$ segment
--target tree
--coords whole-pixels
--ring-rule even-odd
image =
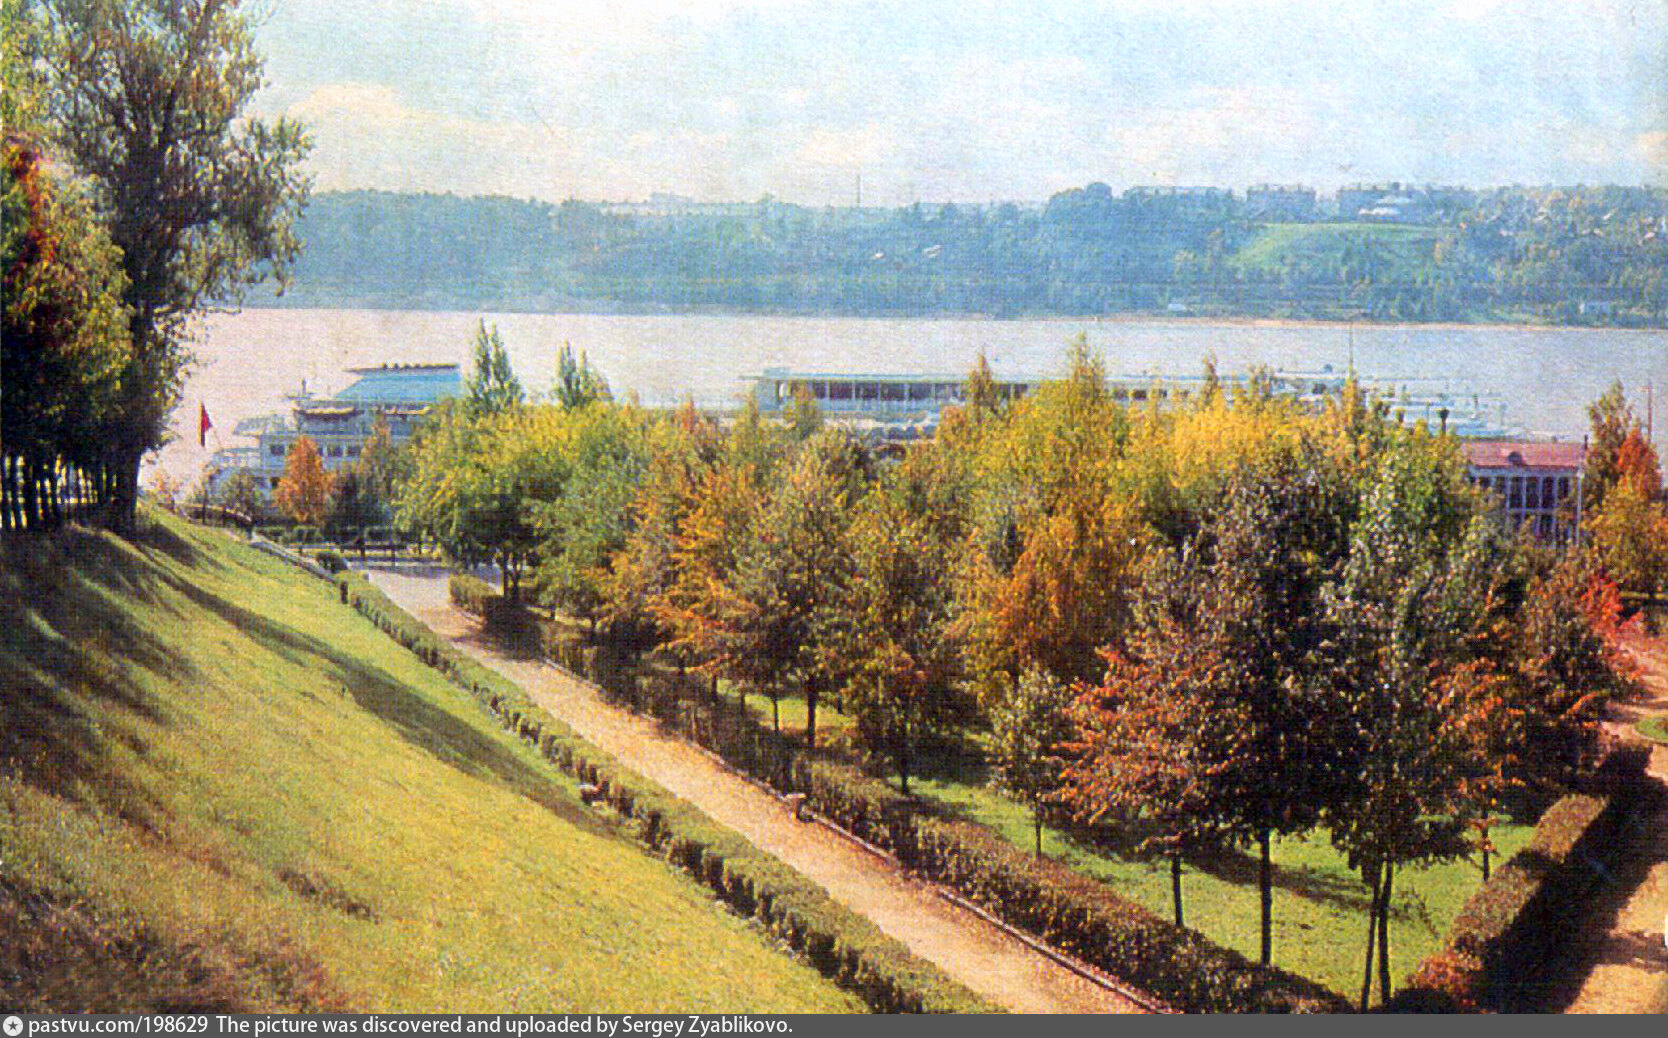
[[[823,428],[824,420],[821,410],[809,385],[801,384],[796,387],[787,416],[787,424],[791,437],[797,441],[807,440]]]
[[[501,337],[495,323],[490,329],[484,319],[479,324],[473,346],[473,369],[466,385],[467,411],[476,418],[496,414],[521,405],[525,399],[525,393],[513,372]]]
[[[1617,483],[1628,485],[1641,497],[1649,501],[1662,496],[1662,477],[1660,463],[1654,446],[1645,438],[1642,430],[1636,422],[1617,450],[1614,468]]]
[[[1194,755],[1211,763],[1217,824],[1235,842],[1255,842],[1260,852],[1261,964],[1272,963],[1272,837],[1304,831],[1315,824],[1326,776],[1323,767],[1330,750],[1311,693],[1311,653],[1324,631],[1319,597],[1331,563],[1342,555],[1342,527],[1328,498],[1327,479],[1308,459],[1291,458],[1246,470],[1235,477],[1220,508],[1208,520],[1198,539],[1204,579],[1183,586],[1196,597],[1193,642],[1218,662],[1211,681],[1190,693],[1214,712],[1237,720],[1227,743],[1200,748]],[[1211,735],[1221,729],[1204,725],[1196,734]]]
[[[250,470],[239,468],[227,475],[221,483],[220,496],[223,506],[246,517],[255,518],[263,509],[264,495],[258,479]]]
[[[1591,512],[1585,521],[1594,554],[1611,578],[1625,590],[1650,594],[1668,587],[1668,518],[1660,505],[1641,494],[1636,479],[1616,482],[1606,493],[1599,507]]]
[[[1064,685],[1044,670],[1034,666],[1027,669],[1006,693],[997,697],[989,711],[992,734],[992,760],[998,785],[1031,807],[1036,857],[1041,857],[1044,806],[1050,796],[1060,787],[1063,767],[1062,752],[1073,733],[1069,715],[1070,697]]]
[[[117,525],[132,526],[141,458],[164,440],[168,415],[177,403],[189,356],[183,331],[186,317],[210,300],[234,299],[269,274],[282,277],[301,246],[293,230],[310,185],[299,165],[311,146],[300,125],[284,118],[272,123],[244,114],[261,81],[262,62],[254,49],[249,15],[236,0],[162,0],[138,5],[121,0],[47,0],[43,7],[48,32],[49,108],[58,141],[73,167],[91,178],[121,259],[131,347],[121,371],[117,434],[111,440]]]
[[[571,464],[558,498],[534,511],[534,527],[541,541],[539,550],[538,587],[544,603],[596,624],[606,611],[610,560],[625,547],[632,525],[631,507],[646,478],[650,451],[648,433],[642,415],[634,409],[600,406],[586,408],[570,415],[571,435],[564,448]]]
[[[865,475],[859,446],[842,431],[826,431],[803,443],[781,471],[749,532],[749,538],[735,565],[731,611],[724,617],[734,675],[771,695],[774,705],[783,687],[798,688],[807,704],[806,742],[815,746],[817,707],[830,679],[822,645],[848,575],[849,558],[844,548],[852,504],[862,492]]]
[[[976,423],[987,416],[997,414],[1000,404],[999,389],[994,378],[986,352],[981,348],[975,363],[965,380],[963,390],[963,401],[967,412]]]
[[[1618,455],[1629,434],[1637,428],[1638,421],[1626,397],[1623,385],[1618,378],[1597,400],[1587,407],[1591,429],[1588,439],[1588,449],[1582,486],[1585,497],[1584,507],[1590,511],[1598,507],[1619,478]]]
[[[556,403],[565,410],[577,410],[595,402],[611,400],[612,395],[607,382],[591,365],[583,350],[576,361],[570,345],[564,343],[558,354],[555,390]]]
[[[362,536],[365,528],[384,521],[384,508],[370,488],[358,466],[341,471],[333,479],[323,523],[336,539],[345,540],[355,536]]]
[[[398,488],[410,472],[409,458],[406,452],[393,444],[389,425],[384,415],[378,412],[372,433],[364,445],[356,467],[365,493],[375,500],[383,514],[377,521],[385,522],[396,498]]]
[[[4,239],[0,245],[4,324],[0,329],[0,443],[3,447],[1,516],[6,528],[35,527],[61,522],[65,495],[101,505],[110,497],[109,447],[119,433],[118,416],[122,371],[132,353],[121,295],[126,288],[116,251],[80,191],[50,173],[46,157],[27,137],[9,134],[3,147]]]
[[[1349,538],[1341,575],[1322,594],[1329,635],[1316,685],[1338,765],[1330,777],[1326,811],[1332,837],[1372,891],[1362,1006],[1370,999],[1374,946],[1378,949],[1381,999],[1389,999],[1389,912],[1396,869],[1410,863],[1453,859],[1467,851],[1465,835],[1479,806],[1471,793],[1477,780],[1488,773],[1487,735],[1496,728],[1490,713],[1497,704],[1486,660],[1478,660],[1473,643],[1487,612],[1495,552],[1493,528],[1464,486],[1463,468],[1445,444],[1414,434],[1396,442],[1380,457]]]
[[[915,506],[929,495],[919,482],[926,474],[912,457],[885,477],[861,502],[851,531],[851,573],[836,629],[830,633],[824,662],[846,680],[846,703],[855,715],[859,735],[869,747],[892,757],[905,793],[922,742],[952,730],[962,712],[956,686],[961,676],[961,658],[953,624],[954,597],[949,573],[955,549],[935,534],[933,518]]]
[[[287,455],[285,471],[276,490],[275,499],[279,509],[297,523],[317,526],[326,516],[334,481],[330,473],[325,470],[317,445],[310,437],[301,436],[294,441]]]
[[[495,563],[501,571],[505,595],[515,601],[520,595],[522,577],[540,544],[534,518],[542,508],[559,498],[572,464],[567,448],[571,433],[566,414],[552,407],[514,408],[479,418],[471,418],[465,401],[449,401],[439,405],[409,446],[412,473],[400,486],[395,505],[396,519],[403,528],[431,537],[453,564],[467,566]]]

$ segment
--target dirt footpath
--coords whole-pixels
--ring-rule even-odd
[[[632,768],[686,800],[823,887],[836,900],[873,921],[879,928],[971,989],[1013,1011],[1029,1013],[1139,1013],[1135,1004],[1063,967],[981,919],[942,900],[932,888],[911,879],[819,825],[796,822],[783,804],[682,740],[661,733],[654,722],[601,702],[590,688],[539,660],[513,657],[483,637],[478,622],[450,606],[444,573],[373,570],[368,576],[394,600],[441,635],[523,687],[546,710]]]
[[[1668,809],[1640,820],[1629,835],[1632,845],[1623,856],[1615,879],[1628,892],[1617,908],[1611,928],[1600,944],[1597,958],[1580,989],[1565,1011],[1575,1013],[1637,1013],[1650,1011],[1668,979],[1668,949],[1664,945],[1664,916],[1668,911]],[[1646,690],[1644,698],[1614,706],[1607,728],[1622,738],[1638,740],[1633,724],[1643,716],[1668,716],[1668,641],[1638,637],[1629,640],[1628,650],[1640,667],[1640,679]],[[1654,746],[1649,774],[1668,787],[1668,747]]]

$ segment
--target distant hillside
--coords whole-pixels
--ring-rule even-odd
[[[215,533],[155,515],[136,544],[88,531],[0,544],[0,1005],[9,1010],[765,1011],[860,1012],[864,1006],[792,958],[666,863],[644,853],[579,802],[572,784],[491,721],[476,704],[337,600],[331,588]]]
[[[1653,189],[1505,190],[1478,193],[1468,207],[1433,210],[1421,224],[1386,222],[1265,222],[1226,192],[1206,196],[1137,193],[1115,196],[1102,184],[1060,193],[1043,205],[917,205],[895,209],[815,208],[776,203],[617,205],[357,191],[316,196],[300,228],[306,247],[283,306],[632,312],[700,311],[868,314],[1094,315],[1118,312],[1447,321],[1538,320],[1565,323],[1661,324],[1668,319],[1668,192]]]

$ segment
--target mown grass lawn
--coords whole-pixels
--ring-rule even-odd
[[[151,513],[136,543],[81,531],[3,542],[0,587],[0,931],[28,936],[0,942],[0,1003],[13,1008],[342,1008],[395,1011],[862,1011],[861,1003],[782,951],[763,931],[724,910],[697,884],[647,853],[578,801],[573,784],[490,721],[476,704],[337,600],[332,588],[214,533]]]
[[[1346,996],[1358,997],[1364,960],[1368,890],[1322,831],[1275,842],[1274,963],[1317,981]],[[1469,860],[1398,872],[1391,928],[1392,982],[1400,984],[1439,944],[1459,910],[1482,883],[1480,865]],[[1184,912],[1187,925],[1255,960],[1260,951],[1260,915],[1255,858],[1250,854],[1188,864],[1184,876]],[[911,780],[911,790],[951,814],[985,825],[1029,853],[1035,845],[1031,811],[989,785],[978,768],[956,760]],[[1109,885],[1166,920],[1174,917],[1168,861],[1131,860],[1078,843],[1056,828],[1044,826],[1043,853]],[[1533,826],[1506,824],[1491,831],[1497,865],[1527,843]],[[785,695],[780,704],[783,730],[803,733],[805,709],[799,698]],[[819,703],[819,735],[850,729],[852,719]],[[748,708],[768,725],[772,713],[768,698],[749,695]]]

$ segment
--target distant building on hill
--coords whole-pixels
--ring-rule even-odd
[[[1245,198],[1245,214],[1251,219],[1281,222],[1307,221],[1314,218],[1316,211],[1316,190],[1298,185],[1282,185],[1260,184],[1248,188]]]
[[[1426,223],[1442,219],[1452,219],[1458,212],[1475,204],[1477,194],[1468,188],[1437,185],[1419,185],[1392,181],[1387,183],[1346,185],[1337,192],[1338,219],[1346,221],[1360,220],[1395,223]]]
[[[315,441],[327,472],[356,465],[380,418],[387,423],[392,442],[398,445],[408,441],[429,410],[441,400],[460,395],[464,387],[458,364],[387,364],[348,370],[359,378],[332,398],[316,398],[303,391],[290,398],[294,403],[290,412],[267,415],[238,422],[233,434],[256,439],[256,445],[232,447],[216,451],[210,460],[208,477],[211,493],[217,493],[226,477],[239,469],[253,472],[261,489],[268,494],[276,488],[284,472],[290,447],[303,435]]]
[[[1472,482],[1497,494],[1502,515],[1514,527],[1526,526],[1539,539],[1562,543],[1577,538],[1582,520],[1582,476],[1586,459],[1586,446],[1574,443],[1515,440],[1467,440],[1463,446]]]

